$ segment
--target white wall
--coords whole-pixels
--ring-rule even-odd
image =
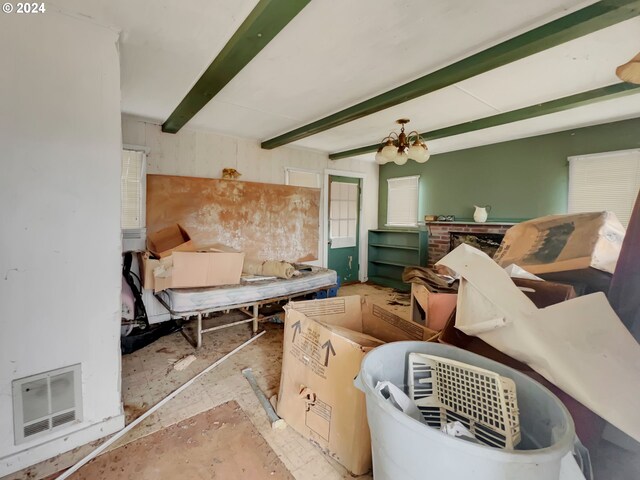
[[[160,126],[124,115],[122,121],[123,143],[148,147],[150,151],[148,158],[147,173],[215,178],[220,178],[222,168],[234,168],[242,174],[241,180],[259,182],[285,184],[285,167],[302,168],[319,172],[324,182],[324,169],[365,173],[364,183],[361,221],[364,227],[361,239],[361,279],[366,279],[366,230],[377,227],[378,191],[378,166],[374,163],[353,159],[331,161],[326,154],[309,150],[290,147],[283,147],[272,150],[262,150],[258,141],[236,138],[203,131],[197,131],[184,128],[177,134],[166,134],[161,132]],[[326,265],[326,259],[322,259],[322,252],[326,245],[323,226],[324,209],[321,213],[320,238],[321,263]]]
[[[119,178],[121,142],[119,68],[116,33],[90,23],[48,10],[46,14],[0,14],[0,147],[0,383],[0,476],[4,475],[110,433],[123,426],[120,390],[120,363],[119,342],[121,266]],[[77,363],[81,364],[84,420],[57,433],[15,446],[13,433],[12,380]]]

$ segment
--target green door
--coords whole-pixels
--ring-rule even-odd
[[[359,278],[359,222],[360,200],[360,178],[337,176],[329,176],[329,195],[328,218],[329,229],[328,252],[328,268],[336,270],[342,284],[357,282]]]

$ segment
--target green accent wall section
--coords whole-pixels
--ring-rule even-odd
[[[457,151],[434,155],[423,165],[410,160],[403,167],[390,163],[380,167],[379,186],[379,228],[385,227],[387,211],[387,179],[420,174],[419,189],[419,218],[423,220],[424,214],[455,215],[457,220],[471,220],[474,210],[473,205],[492,205],[488,221],[509,221],[528,219],[550,214],[566,213],[568,182],[568,156],[640,148],[640,118],[571,130]]]
[[[344,124],[438,90],[480,74],[564,43],[634,17],[640,14],[640,0],[602,0],[572,13],[526,32],[412,81],[328,116],[265,141],[260,145],[265,149],[272,149]]]
[[[260,0],[252,11],[184,98],[162,125],[162,131],[166,133],[176,133],[194,116],[270,42],[311,0]]]

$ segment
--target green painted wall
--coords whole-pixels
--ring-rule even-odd
[[[401,167],[392,163],[380,166],[379,187],[379,228],[385,226],[387,211],[387,179],[401,176],[420,175],[419,212],[421,220],[425,214],[454,214],[457,220],[472,219],[474,205],[493,205],[489,220],[519,220],[566,212],[568,181],[568,166],[567,157],[574,155],[613,151],[640,147],[640,118],[630,120],[583,128],[435,155],[426,164],[419,164],[411,160]]]

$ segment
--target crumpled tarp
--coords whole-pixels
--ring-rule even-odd
[[[431,269],[426,267],[416,266],[408,266],[403,269],[402,280],[405,283],[414,283],[423,285],[432,293],[456,293],[457,289],[457,283],[453,283],[453,279],[444,278]]]
[[[477,336],[495,348],[529,365],[548,380],[633,438],[640,441],[640,409],[636,406],[640,395],[640,347],[611,308],[604,294],[600,292],[568,300],[539,310],[516,286],[503,269],[483,252],[463,244],[437,262],[457,272],[461,277],[458,293],[456,327],[469,335]]]

